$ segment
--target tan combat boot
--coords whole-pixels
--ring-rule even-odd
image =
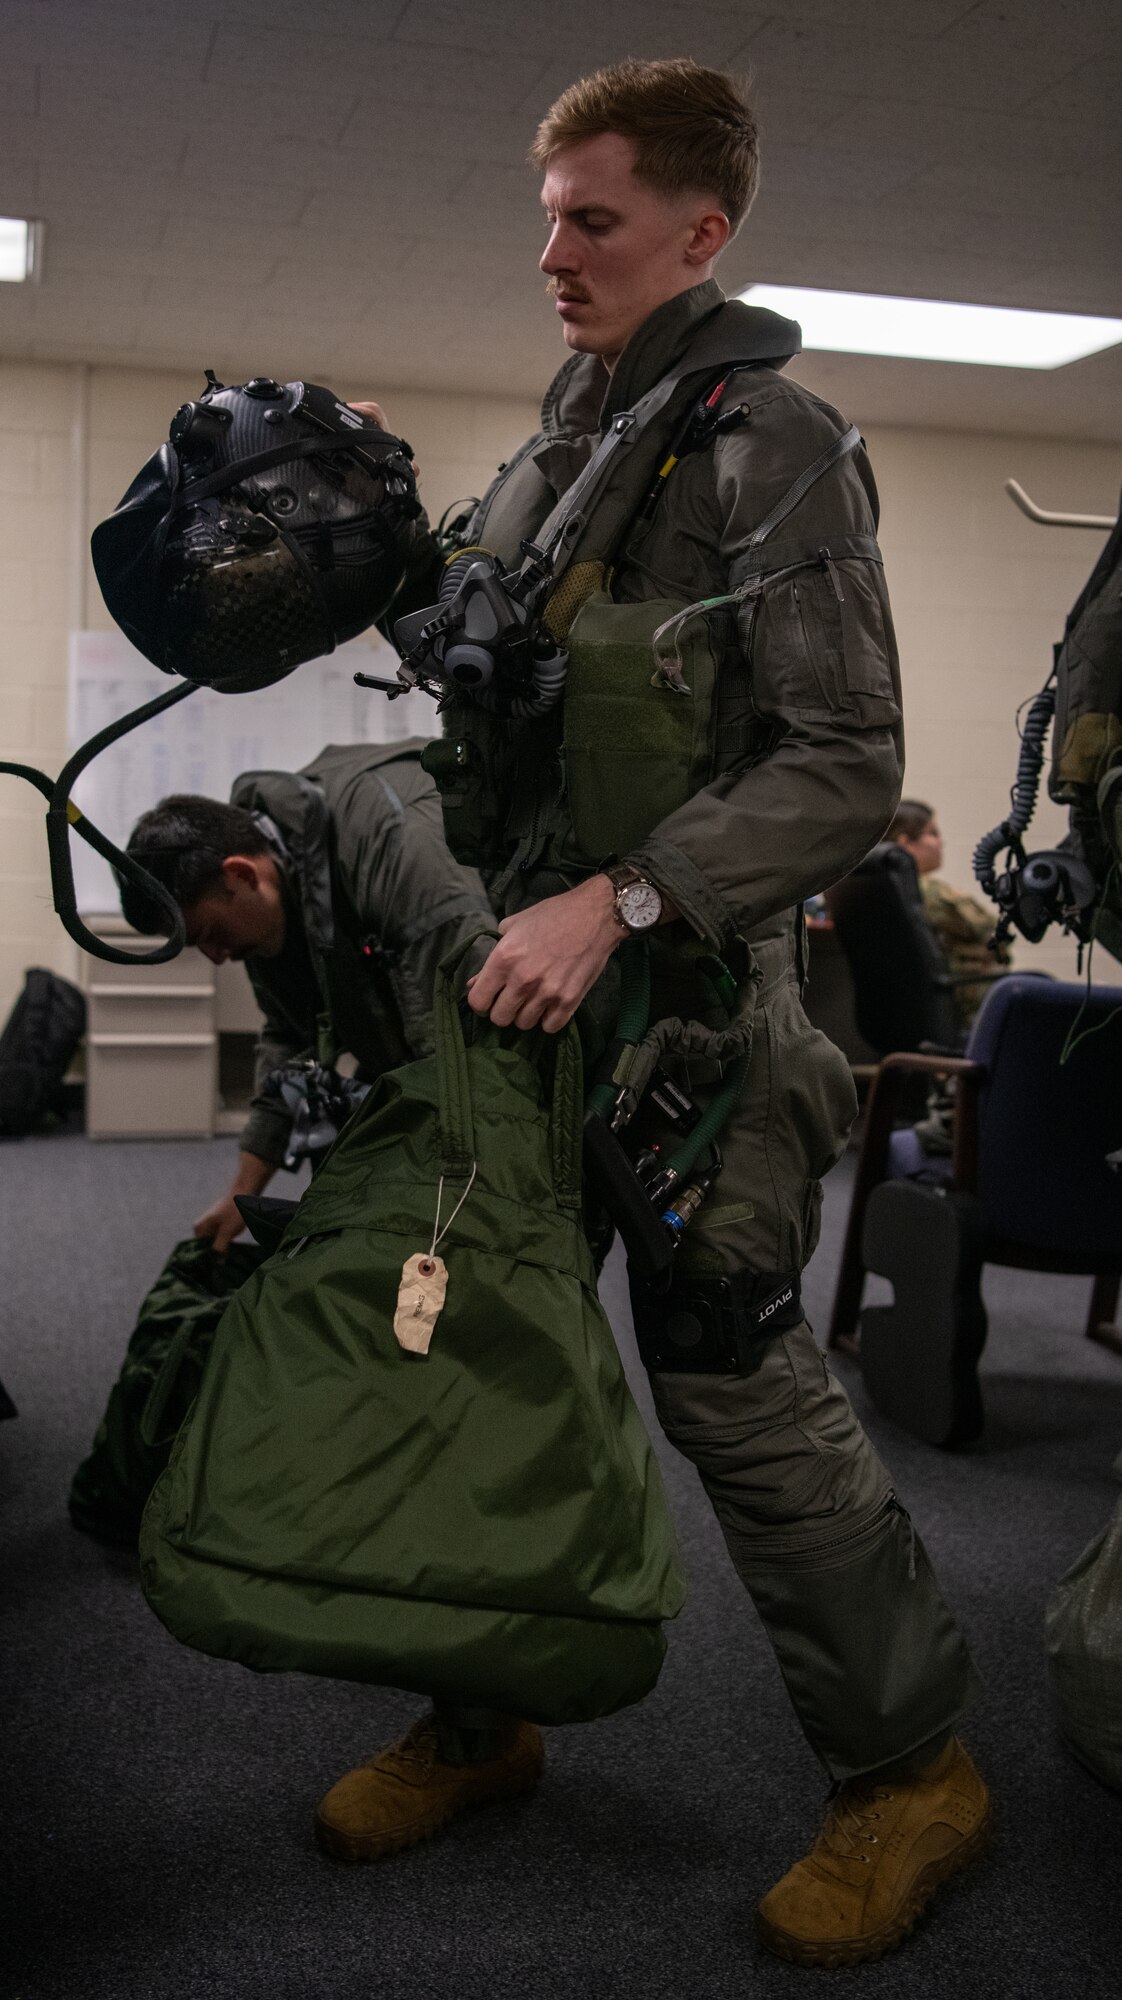
[[[469,1807],[531,1791],[541,1776],[545,1751],[539,1730],[529,1723],[512,1721],[502,1754],[485,1762],[452,1765],[439,1758],[435,1720],[430,1713],[417,1721],[401,1739],[358,1768],[344,1775],[323,1798],[315,1814],[315,1833],[320,1846],[337,1859],[356,1862],[377,1860],[410,1846],[438,1832],[457,1814]]]
[[[836,1967],[876,1958],[905,1938],[939,1886],[984,1849],[992,1826],[988,1791],[962,1745],[952,1737],[932,1763],[908,1778],[878,1781],[875,1776],[848,1782],[836,1795],[814,1847],[764,1896],[756,1911],[757,1936],[770,1950],[790,1961],[805,1965]]]

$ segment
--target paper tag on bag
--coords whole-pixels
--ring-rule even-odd
[[[448,1278],[447,1268],[440,1256],[418,1253],[407,1259],[403,1267],[393,1325],[396,1338],[403,1349],[420,1354],[428,1353],[434,1327],[445,1300]]]

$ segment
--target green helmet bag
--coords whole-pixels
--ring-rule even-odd
[[[641,1699],[655,1684],[666,1646],[661,1622],[678,1612],[684,1593],[663,1485],[600,1303],[580,1216],[582,1097],[580,1044],[572,1025],[556,1038],[475,1025],[466,1041],[447,967],[435,983],[435,1054],[385,1075],[349,1121],[297,1207],[278,1250],[234,1297],[220,1325],[197,1401],[144,1514],[141,1570],[148,1602],[176,1638],[262,1671],[296,1670],[396,1687],[548,1723],[587,1720]]]

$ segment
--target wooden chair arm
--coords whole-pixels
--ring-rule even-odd
[[[897,1071],[908,1073],[924,1073],[934,1075],[981,1076],[985,1073],[984,1066],[967,1058],[933,1052],[908,1052],[889,1053],[881,1060],[878,1073]]]
[[[864,1198],[885,1174],[896,1112],[904,1079],[910,1075],[953,1076],[958,1079],[953,1138],[952,1178],[954,1187],[972,1191],[976,1185],[978,1150],[978,1102],[981,1084],[986,1074],[985,1066],[967,1058],[917,1052],[895,1052],[883,1058],[869,1091],[866,1126],[858,1176]]]
[[[953,1133],[952,1186],[968,1192],[976,1191],[978,1156],[978,1111],[981,1086],[987,1072],[985,1066],[966,1058],[916,1052],[896,1052],[883,1058],[872,1080],[867,1101],[865,1130],[858,1161],[827,1345],[854,1355],[857,1351],[855,1337],[864,1280],[862,1249],[864,1214],[872,1191],[885,1177],[898,1102],[906,1079],[913,1075],[954,1076],[958,1080]]]

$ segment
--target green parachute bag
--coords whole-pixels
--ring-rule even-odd
[[[596,1292],[594,1265],[580,1224],[582,1099],[580,1042],[572,1025],[556,1038],[475,1026],[466,1043],[447,967],[434,990],[435,1054],[383,1076],[344,1129],[291,1218],[281,1246],[228,1307],[197,1400],[149,1503],[141,1532],[142,1581],[152,1609],[179,1640],[262,1671],[298,1670],[399,1688],[548,1723],[589,1720],[641,1699],[656,1682],[666,1646],[661,1622],[677,1613],[685,1596],[662,1482]],[[434,1322],[431,1283],[447,1286]],[[422,1287],[417,1260],[436,1267]]]
[[[144,1507],[154,1484],[168,1462],[175,1435],[199,1387],[213,1337],[234,1291],[263,1263],[263,1252],[254,1245],[233,1244],[225,1256],[217,1256],[210,1241],[193,1238],[178,1242],[143,1302],[126,1353],[90,1450],[74,1475],[67,1504],[76,1527],[105,1542],[135,1547]]]

